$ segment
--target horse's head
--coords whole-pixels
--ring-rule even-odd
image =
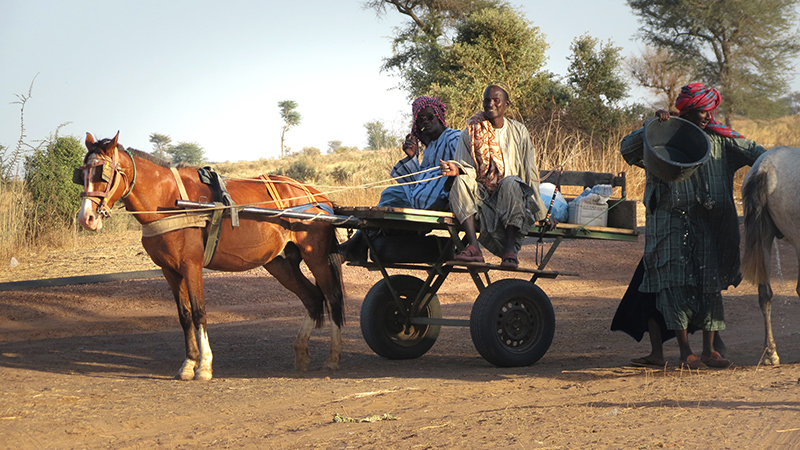
[[[118,134],[112,139],[103,139],[97,142],[91,134],[87,133],[85,143],[88,151],[84,159],[84,164],[73,173],[73,181],[84,186],[83,199],[78,218],[79,223],[86,229],[92,231],[99,231],[102,227],[102,218],[108,216],[111,208],[117,200],[127,195],[131,187],[127,175],[119,166]]]

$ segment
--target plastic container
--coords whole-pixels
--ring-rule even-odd
[[[603,227],[606,227],[608,218],[608,205],[604,204],[602,205],[585,202],[571,202],[569,205],[569,223],[574,224]]]
[[[651,120],[645,124],[644,133],[644,162],[647,171],[666,182],[675,182],[682,181],[690,177],[710,156],[710,142],[705,132],[692,122],[676,117],[671,117],[670,120],[662,122],[657,119]]]

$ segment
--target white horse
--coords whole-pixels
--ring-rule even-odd
[[[782,146],[771,149],[758,158],[746,176],[742,188],[742,196],[744,205],[745,245],[742,266],[743,277],[758,286],[759,302],[765,321],[765,364],[778,365],[780,361],[772,332],[771,315],[771,300],[773,293],[770,284],[770,267],[772,246],[775,238],[783,239],[794,247],[800,262],[800,196],[797,191],[800,186],[800,148]],[[800,273],[796,290],[800,297]]]

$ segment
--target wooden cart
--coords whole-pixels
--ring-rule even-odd
[[[436,257],[424,262],[405,262],[392,253],[390,261],[384,260],[370,233],[363,233],[369,248],[370,260],[349,264],[381,272],[383,278],[370,289],[362,304],[360,319],[363,338],[376,354],[389,359],[407,359],[420,357],[434,345],[442,326],[469,326],[475,348],[488,362],[501,367],[530,365],[539,360],[549,350],[555,331],[555,319],[552,305],[547,295],[536,283],[537,279],[579,275],[575,273],[546,270],[547,264],[563,239],[606,239],[628,241],[637,241],[635,203],[627,200],[624,173],[617,175],[588,172],[563,172],[560,185],[593,186],[597,184],[610,184],[620,191],[620,197],[609,200],[608,227],[596,227],[562,223],[554,230],[544,233],[538,225],[527,232],[529,236],[553,239],[548,252],[543,255],[536,268],[509,269],[497,265],[451,261],[453,252],[464,248],[461,227],[451,213],[421,210],[374,207],[340,207],[335,210],[337,216],[350,219],[339,227],[366,230],[409,230],[424,234],[432,230],[445,230],[445,237]],[[443,318],[437,294],[450,273],[469,273],[479,292],[468,320]],[[489,272],[510,271],[530,274],[530,279],[492,279]],[[399,269],[421,275],[389,274],[388,269]]]

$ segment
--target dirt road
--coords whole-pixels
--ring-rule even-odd
[[[215,377],[211,382],[181,382],[174,379],[183,357],[182,337],[173,300],[163,279],[45,288],[0,293],[0,448],[400,448],[510,448],[531,449],[582,448],[791,448],[800,444],[800,305],[793,289],[797,263],[791,249],[780,247],[782,278],[775,278],[775,329],[783,365],[777,368],[757,366],[763,350],[763,326],[754,288],[746,284],[725,293],[728,328],[724,333],[735,368],[719,371],[679,371],[675,341],[665,344],[670,365],[663,371],[629,367],[629,359],[647,353],[649,345],[608,329],[610,321],[642,251],[643,242],[565,241],[548,267],[579,272],[581,277],[539,281],[556,309],[557,331],[552,347],[542,360],[530,367],[499,369],[484,361],[471,344],[468,328],[444,328],[431,351],[417,360],[387,361],[373,354],[359,334],[360,300],[380,275],[346,266],[347,321],[341,370],[333,373],[320,370],[327,353],[327,329],[317,330],[312,339],[312,371],[302,375],[294,371],[292,345],[302,312],[299,301],[264,272],[206,275],[206,289]],[[1,281],[152,268],[133,234],[99,246],[81,243],[82,251],[19,257],[20,266],[4,269]],[[467,276],[452,276],[439,293],[444,317],[467,318],[477,292]],[[388,414],[397,419],[355,423],[334,423],[334,414],[355,419]],[[522,252],[523,266],[532,262],[534,246]],[[691,338],[696,351],[700,350],[700,335]]]

